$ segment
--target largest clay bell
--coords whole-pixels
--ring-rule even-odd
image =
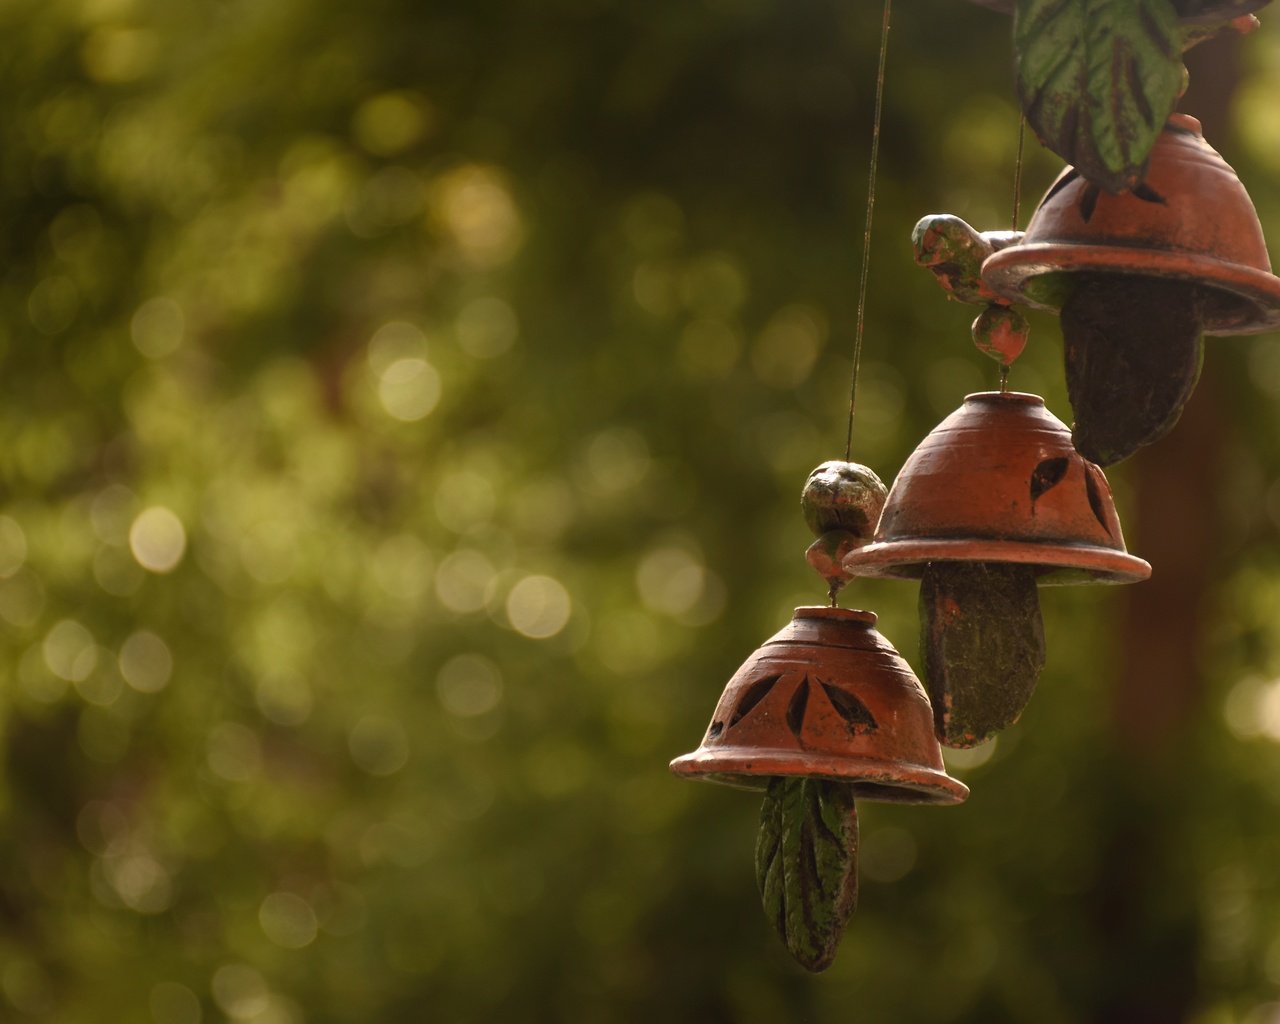
[[[1180,280],[1202,287],[1205,295],[1204,328],[1209,335],[1255,334],[1280,327],[1280,279],[1273,274],[1261,225],[1253,204],[1234,170],[1203,138],[1199,121],[1185,114],[1173,114],[1155,144],[1145,180],[1138,189],[1115,195],[1099,190],[1069,167],[1051,186],[1030,221],[1022,242],[990,255],[982,267],[983,281],[990,289],[1012,301],[1058,312],[1071,289],[1071,275],[1079,273],[1126,274]]]
[[[1148,578],[1151,565],[1127,552],[1108,481],[1100,468],[1075,451],[1068,427],[1046,409],[1041,397],[1024,393],[987,392],[972,394],[919,444],[902,468],[889,492],[873,542],[847,555],[843,566],[854,575],[920,578],[929,562],[950,561],[1019,563],[1034,566],[1039,583],[1130,582]]]
[[[869,612],[826,607],[798,607],[792,621],[753,653],[726,684],[699,749],[674,760],[670,769],[678,775],[762,790],[773,777],[823,778],[850,783],[860,799],[922,804],[960,803],[968,794],[968,787],[947,775],[933,727],[933,712],[925,691],[908,664],[874,627],[876,616]]]

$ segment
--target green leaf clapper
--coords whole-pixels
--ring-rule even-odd
[[[1034,568],[1026,565],[976,562],[934,562],[926,566],[920,589],[922,678],[934,710],[936,733],[947,746],[963,748],[979,745],[1016,721],[1030,700],[1045,659],[1045,642]],[[1040,462],[1028,484],[1031,505],[1062,482],[1069,466],[1067,458],[1053,458]]]
[[[773,921],[782,940],[799,963],[811,972],[823,971],[833,962],[842,933],[856,905],[858,831],[853,787],[846,783],[824,779],[776,778],[771,781],[763,804],[756,850],[756,874],[766,915]]]
[[[1079,275],[1060,312],[1068,395],[1074,414],[1073,443],[1081,455],[1102,467],[1112,465],[1165,436],[1175,426],[1199,379],[1203,356],[1203,310],[1209,295],[1187,282],[1130,275]]]
[[[1175,105],[1183,84],[1182,31],[1172,0],[1017,0],[1014,27],[1018,90],[1028,122],[1044,144],[1076,168],[1088,180],[1116,194],[1142,181],[1151,148]]]

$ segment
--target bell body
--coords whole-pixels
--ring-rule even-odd
[[[824,607],[798,607],[791,622],[752,654],[726,685],[699,750],[673,760],[670,770],[679,775],[751,788],[765,789],[770,777],[817,777],[850,782],[859,798],[918,804],[956,803],[968,796],[968,787],[946,775],[928,698],[910,666],[874,627],[876,616],[870,612]]]
[[[1047,410],[1040,396],[1019,393],[990,392],[967,395],[963,405],[930,432],[904,464],[889,493],[873,542],[849,554],[843,564],[853,575],[919,578],[930,561],[1010,562],[1035,566],[1039,583],[1129,582],[1148,578],[1151,565],[1127,552],[1109,486],[1102,470],[1075,452],[1068,427]]]
[[[1114,195],[1095,187],[1069,167],[1051,186],[1030,221],[1022,241],[992,254],[982,266],[982,279],[991,290],[1015,302],[1057,312],[1069,291],[1071,273],[1129,274],[1186,281],[1206,289],[1205,333],[1220,335],[1259,333],[1280,327],[1280,280],[1273,273],[1256,209],[1235,172],[1202,136],[1198,120],[1185,114],[1173,114],[1153,148],[1143,190]]]

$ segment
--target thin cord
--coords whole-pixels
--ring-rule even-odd
[[[876,95],[868,181],[868,191],[862,260],[850,389],[850,400],[845,452],[845,461],[849,461],[851,455],[854,415],[860,359],[865,326],[865,311],[871,243],[873,213],[874,209],[886,66],[892,0],[884,0],[881,40],[876,85]]]
[[[1013,189],[1011,227],[1015,233],[1019,226],[1026,123],[1025,117],[1020,112]],[[1001,393],[1009,393],[1009,375],[1010,367],[1007,363],[1000,366],[999,387]]]
[[[1025,117],[1020,114],[1013,189],[1012,218],[1011,228],[1017,232],[1020,218],[1020,207],[1026,123]]]

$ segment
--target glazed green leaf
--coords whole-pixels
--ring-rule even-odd
[[[1074,412],[1073,444],[1084,457],[1104,467],[1125,459],[1141,447],[1163,438],[1176,424],[1197,383],[1203,356],[1202,293],[1186,282],[1121,275],[1082,275],[1061,310],[1067,392]]]
[[[1174,0],[1174,5],[1179,17],[1184,23],[1223,22],[1239,16],[1255,12],[1266,6],[1272,0]],[[976,4],[1007,14],[1013,13],[1016,0],[973,0]]]
[[[1182,20],[1181,48],[1185,52],[1204,42],[1216,37],[1224,31],[1233,30],[1245,35],[1259,25],[1258,19],[1251,16],[1253,11],[1265,5],[1270,0],[1254,0],[1247,2],[1222,3],[1215,0],[1208,2],[1200,0],[1173,0]]]
[[[1014,25],[1018,91],[1028,122],[1044,144],[1074,166],[1086,179],[1117,193],[1141,181],[1152,146],[1174,107],[1183,83],[1182,30],[1171,0],[1017,0]]]
[[[1224,22],[1236,17],[1255,12],[1268,4],[1271,0],[1173,0],[1175,9],[1180,18],[1188,22]]]
[[[941,742],[952,747],[970,747],[981,743],[1016,721],[1029,701],[1045,659],[1045,641],[1033,567],[1006,563],[936,562],[926,567],[920,590],[922,677],[934,709],[936,731]],[[1029,498],[1033,503],[1063,484],[1067,460],[1049,459],[1039,466],[1028,482]]]
[[[831,965],[848,919],[856,906],[858,831],[853,789],[849,784],[832,780],[797,778],[776,778],[771,780],[763,805],[756,849],[756,874],[764,909],[791,954],[807,969],[817,973]]]

